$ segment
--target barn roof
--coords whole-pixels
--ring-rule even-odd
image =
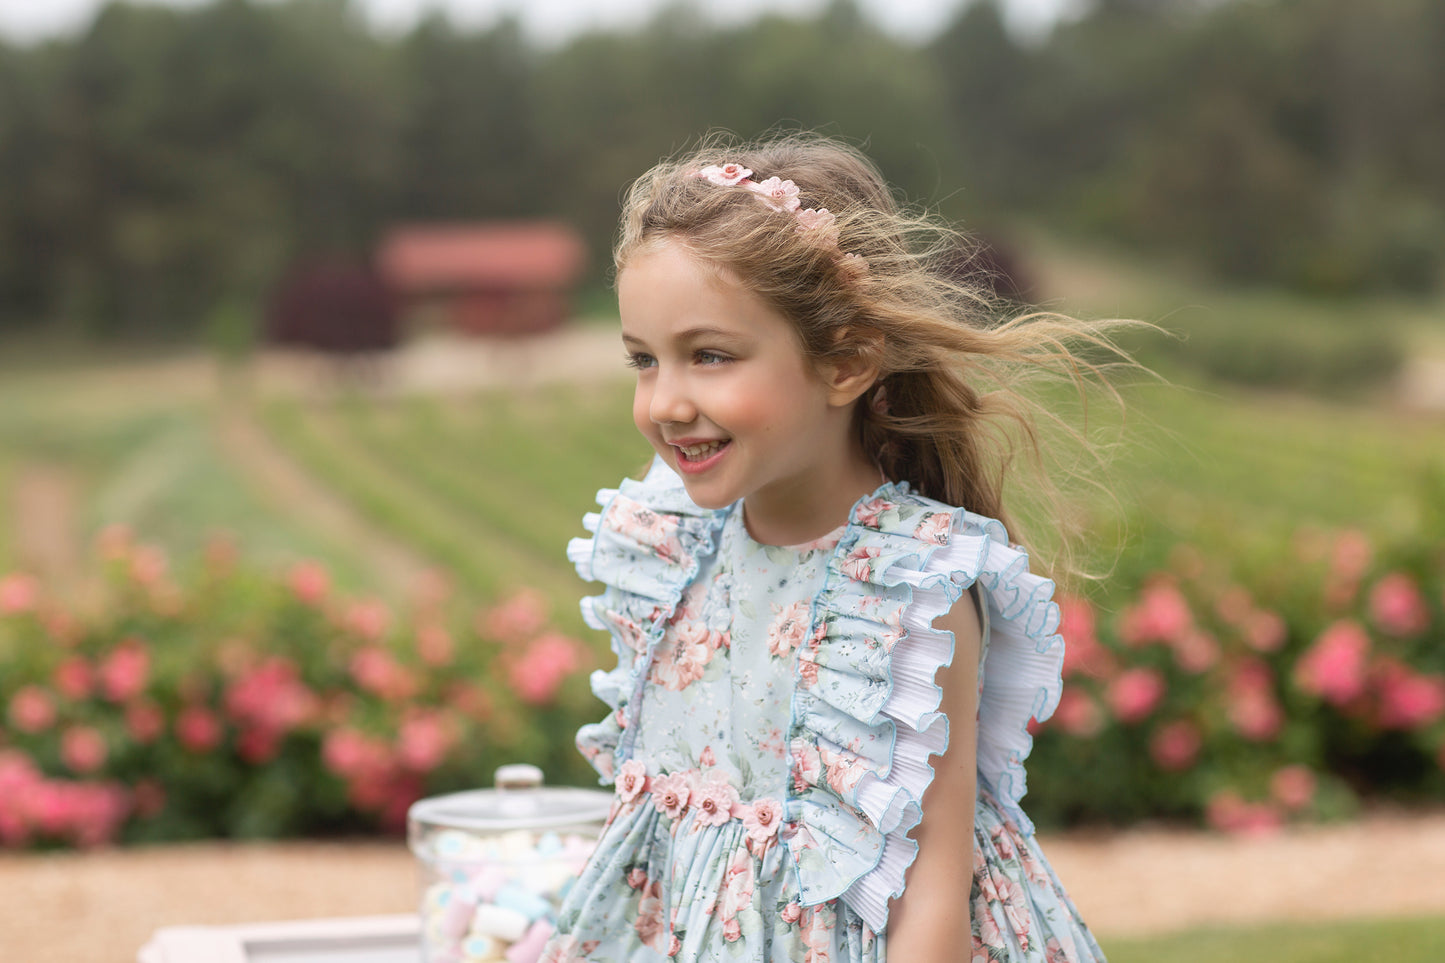
[[[387,281],[404,294],[486,287],[558,288],[571,286],[578,280],[585,263],[586,251],[579,234],[570,226],[555,222],[538,221],[534,222],[504,222],[458,225],[408,225],[393,230],[383,241],[378,253],[378,268]]]

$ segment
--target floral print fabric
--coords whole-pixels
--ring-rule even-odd
[[[569,893],[544,959],[608,961],[879,961],[886,957],[886,901],[899,890],[915,846],[907,838],[930,773],[905,773],[947,744],[931,672],[951,655],[952,638],[928,624],[962,594],[962,585],[890,576],[891,566],[914,570],[950,538],[956,516],[893,485],[856,505],[848,525],[819,542],[784,548],[760,545],[748,537],[740,508],[710,514],[694,507],[655,471],[647,480],[604,495],[606,512],[587,521],[597,537],[568,549],[584,576],[598,575],[610,588],[583,606],[591,624],[611,630],[620,665],[613,672],[594,674],[594,690],[615,709],[603,722],[579,732],[579,746],[617,790],[616,803],[595,855]],[[976,825],[973,959],[1046,961],[1103,959],[1027,832],[993,796],[982,773]],[[911,673],[927,683],[911,687],[902,677]]]

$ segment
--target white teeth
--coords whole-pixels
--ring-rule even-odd
[[[713,441],[704,444],[689,446],[678,446],[679,449],[688,460],[698,460],[708,456],[724,445],[727,441]]]

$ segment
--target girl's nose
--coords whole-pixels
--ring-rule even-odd
[[[649,416],[654,424],[686,424],[696,419],[696,409],[689,397],[685,384],[678,378],[659,372],[653,390],[649,406]]]

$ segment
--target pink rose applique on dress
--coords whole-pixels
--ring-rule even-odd
[[[646,767],[640,760],[630,759],[621,766],[616,779],[616,785],[619,796],[625,802],[630,803],[637,799],[646,789],[647,778]]]
[[[731,818],[735,807],[739,806],[740,800],[738,792],[731,784],[724,773],[714,769],[694,784],[690,800],[698,825],[721,826]]]
[[[777,836],[783,816],[783,810],[780,802],[771,798],[763,798],[741,808],[741,817],[748,834],[748,846],[753,855],[759,857]]]
[[[676,820],[685,811],[690,797],[691,790],[687,776],[682,773],[655,776],[651,781],[651,799],[656,809],[671,818]]]

